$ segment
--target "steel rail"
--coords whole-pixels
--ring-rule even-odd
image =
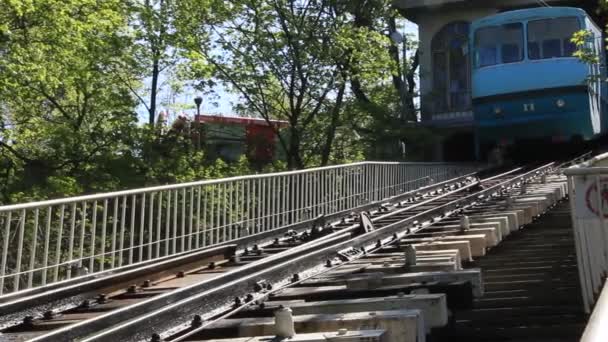
[[[258,296],[253,298],[217,317],[203,323],[202,318],[200,315],[185,329],[179,333],[177,337],[171,336],[169,341],[174,342],[180,342],[184,341],[205,329],[222,320],[230,317],[247,307],[265,300],[270,296],[290,287],[300,284],[306,281],[320,276],[357,261],[366,256],[372,254],[385,247],[393,244],[401,238],[419,232],[432,225],[442,221],[461,211],[473,206],[475,203],[461,207],[456,211],[449,212],[431,223],[423,224],[418,228],[413,228],[408,234],[396,233],[391,240],[379,240],[374,247],[361,254],[352,256],[349,260],[342,262],[309,274],[304,277],[299,277],[299,280],[292,281],[288,283],[284,282],[279,286],[271,289]],[[523,168],[519,168],[496,176],[482,180],[487,181],[500,178],[518,171]],[[155,334],[159,337],[161,335]]]
[[[84,292],[103,287],[109,282],[113,282],[119,279],[127,279],[129,275],[138,275],[158,269],[158,265],[176,264],[183,260],[188,260],[206,255],[227,246],[234,250],[256,244],[260,245],[269,244],[274,238],[282,236],[287,231],[301,232],[310,228],[316,224],[318,219],[311,219],[271,231],[255,234],[211,247],[207,247],[188,252],[178,254],[151,261],[147,261],[105,271],[105,272],[78,277],[40,287],[0,296],[0,312],[6,315],[28,307],[28,314],[58,308],[57,303],[53,300],[60,300],[63,306],[67,305],[66,297],[75,296],[71,302],[76,307],[82,299],[78,292]],[[476,173],[472,173],[457,178],[427,186],[398,195],[383,201],[378,201],[349,210],[323,216],[324,221],[333,221],[352,216],[353,211],[358,212],[367,211],[377,207],[384,203],[402,200],[413,196],[417,193],[424,193],[431,192],[453,183],[463,182],[468,178],[473,177]],[[0,329],[13,319],[7,320],[5,316],[0,316]],[[39,302],[46,302],[40,307]]]
[[[256,282],[263,281],[274,283],[284,282],[294,273],[302,273],[309,272],[316,267],[321,268],[325,261],[334,258],[339,251],[354,248],[365,248],[378,242],[392,241],[397,233],[397,239],[407,234],[401,231],[415,221],[435,219],[449,211],[458,210],[464,206],[479,201],[481,197],[489,200],[489,195],[501,190],[507,186],[517,185],[522,181],[539,176],[539,172],[547,172],[555,163],[550,163],[481,191],[436,207],[373,231],[325,248],[311,248],[311,252],[280,264],[274,264],[269,268],[207,291],[196,294],[181,301],[172,303],[154,312],[148,313],[133,320],[97,333],[88,337],[83,341],[107,341],[111,340],[132,341],[143,341],[149,338],[150,331],[168,331],[172,328],[183,324],[183,320],[178,317],[200,315],[204,320],[212,315],[214,308],[229,305],[230,299],[237,295],[243,296]],[[464,191],[472,185],[458,190],[454,192]]]
[[[46,335],[50,336],[50,340],[60,340],[73,338],[72,335],[55,337],[61,330],[69,331],[69,333],[75,333],[75,330],[82,326],[87,327],[90,323],[96,328],[81,328],[84,329],[91,329],[93,331],[99,330],[100,326],[115,324],[117,322],[107,323],[95,323],[96,321],[101,320],[115,319],[116,316],[120,316],[120,311],[113,311],[106,314],[87,321],[82,322],[59,329]],[[418,193],[425,192],[429,193],[437,189],[441,189],[452,183],[463,182],[472,177],[470,175],[465,176],[429,186],[399,195],[392,198],[394,200],[398,200],[410,197]],[[289,255],[303,249],[307,250],[318,247],[318,240],[314,240],[303,245],[293,248],[288,251],[257,261],[256,263],[272,264],[275,258],[287,253]],[[137,310],[137,305],[156,300],[161,302],[165,305],[162,301],[164,294],[143,302],[119,310],[127,313],[117,320],[121,321],[126,317],[130,317],[133,315],[143,314],[141,312],[137,314],[131,312],[131,310]],[[356,226],[352,226],[323,237],[323,240],[341,237],[345,234],[350,235]],[[429,200],[410,205],[409,209],[413,209],[428,204]],[[190,291],[188,295],[197,292],[196,288],[192,289],[187,287],[174,291],[173,293],[184,290]],[[474,183],[469,186],[462,187],[455,192],[463,191],[474,185]],[[249,272],[248,269],[255,266],[253,262],[252,264],[245,266],[246,270],[243,272]],[[436,197],[434,199],[441,199],[450,193]],[[370,205],[367,205],[360,209],[369,209]],[[144,312],[155,309],[148,307]],[[202,282],[201,286],[207,286],[206,282]],[[219,279],[216,281],[221,284],[222,280]],[[380,201],[373,205],[379,205]]]
[[[113,273],[101,278],[92,277],[88,281],[66,285],[53,291],[48,291],[22,298],[17,298],[7,303],[0,303],[0,311],[2,315],[0,319],[0,330],[18,324],[26,316],[34,317],[41,312],[51,311],[64,311],[76,307],[86,300],[97,294],[95,291],[102,288],[117,287],[123,283],[125,288],[134,279],[139,279],[151,274],[159,273],[182,265],[196,262],[210,257],[223,255],[226,259],[235,254],[237,245],[226,245],[206,249],[178,257],[168,258],[160,262],[151,263],[142,267],[131,269],[118,273]]]
[[[354,164],[276,173],[235,177],[152,187],[5,206],[0,207],[0,296],[75,278],[72,266],[78,266],[76,276],[84,272],[97,274],[111,269],[176,255],[203,247],[214,246],[244,237],[272,231],[323,215],[353,210],[362,205],[384,200],[400,193],[426,185],[433,179],[440,181],[477,170],[472,164],[372,162],[363,162]]]
[[[146,339],[153,330],[165,331],[179,324],[179,317],[197,314],[208,317],[230,302],[234,296],[247,294],[256,282],[264,280],[275,284],[288,278],[294,273],[301,273],[322,264],[328,259],[332,259],[339,251],[355,247],[360,248],[387,238],[392,239],[393,234],[398,233],[408,224],[418,220],[434,218],[450,210],[454,210],[478,200],[480,195],[485,195],[531,177],[537,176],[539,171],[545,171],[553,165],[552,163],[515,177],[474,194],[452,201],[354,238],[350,238],[350,234],[345,233],[339,238],[324,239],[315,244],[305,244],[294,250],[289,250],[273,257],[254,263],[249,267],[231,272],[229,277],[191,286],[160,297],[154,298],[94,320],[85,322],[39,337],[34,341],[67,340],[89,336],[88,340],[117,340],[126,341]],[[448,195],[462,192],[479,183],[475,183],[447,193],[437,198],[444,198]]]
[[[4,305],[0,304],[0,312],[9,313],[0,317],[0,328],[3,329],[18,325],[22,322],[23,317],[37,317],[42,312],[54,312],[59,315],[68,310],[79,307],[86,300],[96,294],[95,289],[102,289],[104,293],[114,291],[107,288],[109,282],[112,289],[125,288],[130,286],[134,282],[129,279],[135,277],[148,279],[145,272],[154,273],[164,267],[181,267],[179,264],[205,254],[205,249],[196,253],[188,253],[176,259],[169,258],[159,265],[152,263],[148,265],[133,269],[128,265],[123,272],[114,272],[118,269],[107,271],[109,275],[104,277],[100,274],[86,276],[86,281],[78,282],[74,279],[63,282],[64,287],[57,284],[46,285],[52,290],[43,292],[41,287],[23,292],[29,292],[30,296],[21,297],[19,293],[9,295],[0,298],[13,297],[13,301]],[[472,178],[475,174],[470,174],[447,181],[431,185],[395,196],[390,201],[396,201],[407,198],[417,197],[421,195],[425,196],[432,193],[434,195],[436,190],[443,189]],[[373,214],[383,210],[387,204],[384,200],[357,208],[363,211],[378,206],[378,210],[371,210]],[[344,212],[344,217],[352,217],[352,212]],[[339,221],[341,225],[340,229],[345,230],[343,221]],[[231,250],[234,250],[235,245],[230,245]],[[270,245],[275,242],[267,241]],[[296,229],[289,229],[293,231],[299,231]],[[329,215],[326,219],[330,217],[336,215]],[[24,311],[14,312],[20,309]],[[309,223],[314,223],[312,219]],[[248,237],[243,240],[251,239]]]

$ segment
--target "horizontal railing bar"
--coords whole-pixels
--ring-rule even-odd
[[[72,197],[42,201],[30,202],[29,203],[0,206],[0,212],[14,211],[24,209],[33,209],[43,207],[65,204],[103,199],[120,197],[171,190],[178,190],[191,187],[207,185],[215,185],[228,183],[236,181],[264,179],[268,178],[302,174],[311,173],[333,169],[346,168],[368,165],[389,165],[412,166],[456,166],[456,164],[448,163],[422,163],[406,162],[402,163],[398,162],[359,162],[359,163],[330,166],[325,167],[283,172],[241,176],[210,180],[183,183],[171,185],[166,185],[119,191]],[[474,166],[474,164],[458,164],[458,166]]]
[[[585,329],[580,342],[587,342],[608,341],[608,283],[605,284]]]
[[[261,234],[276,234],[277,229],[310,220],[321,215],[329,216],[373,203],[378,203],[413,190],[480,170],[480,164],[437,163],[362,162],[305,170],[245,176],[161,186],[5,206],[0,208],[0,225],[4,230],[0,237],[2,260],[0,276],[0,296],[79,276],[87,267],[90,274],[143,261],[152,260],[192,250],[226,243]],[[57,253],[47,256],[47,251]],[[36,247],[45,249],[43,254]]]
[[[336,253],[345,249],[366,247],[369,251],[369,246],[379,240],[392,239],[394,233],[403,234],[408,224],[418,221],[429,220],[447,212],[474,203],[482,193],[488,198],[503,186],[508,186],[532,178],[537,171],[549,168],[554,164],[548,164],[529,172],[517,176],[476,193],[447,203],[443,203],[406,218],[347,240],[341,240],[339,235],[345,232],[341,231],[326,236],[318,243],[310,242],[274,255],[265,259],[258,260],[244,267],[227,272],[220,277],[202,281],[176,290],[118,310],[46,335],[37,337],[34,341],[49,341],[53,339],[82,338],[83,341],[104,341],[117,340],[126,341],[143,340],[148,333],[154,331],[164,332],[182,324],[183,317],[200,314],[204,320],[220,312],[219,307],[228,303],[227,298],[241,296],[257,281],[264,280],[270,283],[280,283],[288,279],[292,274],[308,272],[335,257]],[[463,187],[453,192],[463,192],[470,187]],[[100,329],[103,327],[114,326],[110,329]],[[327,241],[332,244],[323,244]]]
[[[44,267],[40,267],[23,271],[16,273],[11,273],[0,277],[0,279],[7,279],[12,278],[16,275],[23,275],[35,272],[39,272],[45,270],[52,269],[56,267],[63,267],[71,265],[79,264],[79,262],[103,256],[108,256],[113,255],[121,251],[123,252],[131,250],[136,250],[143,247],[146,247],[169,241],[179,240],[183,238],[199,236],[206,233],[211,232],[218,231],[225,228],[234,227],[240,223],[244,223],[248,221],[243,221],[241,222],[236,222],[208,228],[204,231],[199,231],[165,239],[154,240],[153,242],[147,242],[123,248],[92,255],[88,255],[82,259],[78,258]],[[276,213],[250,219],[249,221],[261,219],[270,218],[287,213],[300,211],[303,209],[294,209],[288,211]],[[340,201],[341,199],[318,203],[317,206],[334,203]],[[420,181],[424,179],[431,178],[427,176],[410,182]],[[268,230],[269,231],[277,230],[282,227]]]

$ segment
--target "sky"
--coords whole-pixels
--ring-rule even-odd
[[[239,96],[220,84],[216,84],[213,95],[202,95],[190,88],[186,88],[181,94],[172,94],[170,90],[166,86],[162,88],[158,96],[159,100],[158,110],[161,111],[169,112],[169,123],[179,114],[185,114],[189,116],[196,114],[196,108],[194,104],[194,98],[199,95],[203,97],[203,103],[201,107],[201,114],[207,114],[229,116],[236,116],[233,109],[234,104],[239,103]],[[405,20],[403,25],[399,28],[399,32],[413,35],[417,40],[418,34],[418,29],[416,24]],[[144,106],[140,105],[137,110],[140,123],[144,123],[148,121],[148,114]],[[145,83],[150,85],[150,80]],[[160,84],[165,80],[161,79]]]

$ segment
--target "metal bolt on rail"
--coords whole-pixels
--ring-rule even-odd
[[[25,316],[22,324],[27,327],[32,327],[33,325],[34,317],[32,316]]]
[[[259,292],[263,290],[266,287],[265,282],[266,281],[259,281],[254,284],[254,288],[253,288],[255,292]]]
[[[238,307],[242,305],[242,301],[239,297],[235,297],[234,300],[234,307]]]
[[[79,306],[81,308],[86,309],[90,308],[90,301],[88,299],[84,299],[86,300],[83,300]]]
[[[99,304],[103,304],[107,302],[107,298],[106,294],[105,294],[101,293],[103,294],[98,294],[97,299],[97,303]]]
[[[50,310],[43,312],[43,319],[46,320],[50,320],[54,318],[55,316],[55,312],[51,310]]]
[[[193,327],[197,327],[202,326],[203,322],[202,316],[198,315],[194,315],[193,319],[191,323],[192,328]]]

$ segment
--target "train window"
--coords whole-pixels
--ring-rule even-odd
[[[570,41],[571,37],[581,28],[577,17],[564,17],[558,18],[538,20],[532,21],[528,23],[528,57],[533,60],[566,57],[571,57],[576,48]]]
[[[562,51],[561,44],[561,40],[559,39],[547,39],[542,42],[543,59],[544,58],[550,58],[561,57],[563,56]]]
[[[540,47],[538,43],[539,42],[529,42],[528,45],[528,53],[529,59],[540,59]]]
[[[577,51],[577,47],[576,46],[571,40],[573,38],[569,37],[567,38],[565,38],[563,42],[564,46],[564,55],[567,57],[571,57]]]
[[[499,36],[499,40],[502,45],[501,50],[502,59],[502,63],[510,63],[517,62],[523,60],[523,43],[524,39],[523,34],[523,24],[519,23],[513,23],[501,26],[501,35]]]
[[[489,66],[493,65],[498,64],[498,47],[496,43],[496,37],[498,36],[500,29],[499,27],[487,27],[479,29],[475,33],[476,66],[480,67]]]
[[[513,23],[500,26],[487,27],[476,30],[475,37],[476,63],[477,67],[482,67],[505,63],[511,63],[523,60],[523,25],[520,23]]]

